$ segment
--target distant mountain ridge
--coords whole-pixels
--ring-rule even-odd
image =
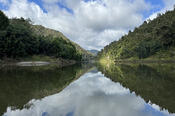
[[[96,56],[97,55],[99,51],[97,50],[93,50],[95,49],[91,50],[88,50],[89,52]]]

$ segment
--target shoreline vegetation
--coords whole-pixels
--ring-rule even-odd
[[[117,64],[124,63],[175,63],[175,59],[169,60],[167,60],[163,59],[165,60],[159,59],[151,59],[153,60],[149,59],[135,60],[137,59],[133,60],[117,60],[113,62]]]
[[[135,59],[137,58],[127,59],[113,60],[106,58],[102,58],[98,60],[96,60],[97,62],[98,63],[105,66],[107,65],[107,66],[111,65],[124,64],[166,64],[173,63],[174,64],[175,63],[175,59],[174,58],[170,59],[171,58],[165,59],[157,59],[159,58],[155,59],[157,58],[151,59],[152,58],[142,59]]]

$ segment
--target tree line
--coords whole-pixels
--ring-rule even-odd
[[[8,19],[8,18],[1,10],[0,13],[0,59],[7,58],[14,58],[14,59],[18,58],[22,58],[27,57],[33,55],[45,55],[55,57],[60,57],[66,59],[68,59],[81,60],[82,56],[82,54],[76,49],[75,45],[72,44],[72,42],[64,40],[62,37],[53,37],[52,35],[46,36],[36,35],[31,28],[32,25],[30,21],[23,18],[18,18]]]

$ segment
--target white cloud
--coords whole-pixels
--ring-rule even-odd
[[[32,2],[28,2],[27,0],[12,0],[12,2],[9,6],[9,9],[4,12],[10,17],[18,17],[31,18],[35,24],[40,24],[50,28],[58,30],[62,32],[70,39],[81,45],[83,47],[87,49],[100,49],[111,42],[118,39],[125,33],[129,30],[134,28],[136,26],[140,25],[143,21],[143,11],[147,11],[151,8],[149,4],[145,3],[144,0],[101,0],[91,1],[85,2],[81,0],[43,0],[43,5],[47,12],[46,14],[43,10],[36,4]],[[69,13],[66,8],[61,8],[55,3],[61,3],[66,7],[72,10],[73,14]]]
[[[163,0],[165,4],[166,7],[164,8],[167,10],[172,10],[175,4],[175,1],[173,0]]]
[[[43,20],[40,18],[46,17],[46,13],[45,15],[42,10],[41,10],[39,6],[33,3],[28,3],[27,0],[14,0],[9,7],[9,10],[5,11],[5,12],[7,15],[8,16],[11,18],[16,17],[21,18],[19,17],[30,18],[34,21],[39,22],[39,20]]]

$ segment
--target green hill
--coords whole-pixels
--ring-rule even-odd
[[[145,21],[140,27],[136,28],[133,32],[129,31],[128,35],[123,36],[119,41],[115,41],[111,43],[111,44],[107,46],[98,54],[98,58],[101,60],[105,60],[107,59],[112,61],[133,60],[139,59],[148,60],[153,60],[151,59],[158,60],[175,60],[175,10],[171,11],[169,11],[164,14],[158,14],[157,18],[151,21],[152,20]]]
[[[74,42],[70,40],[60,32],[52,29],[46,28],[40,25],[31,25],[31,27],[34,33],[39,36],[43,36],[45,37],[49,36],[56,37],[60,37],[64,40],[68,42],[70,42],[75,46],[77,51],[82,54],[82,60],[88,60],[92,58],[93,56],[91,53],[84,49]]]
[[[56,58],[60,58],[79,61],[82,60],[88,60],[92,55],[88,52],[75,43],[71,41],[67,38],[60,32],[37,25],[32,25],[30,20],[27,20],[23,18],[18,19],[16,18],[12,19],[8,19],[4,14],[4,13],[0,11],[0,59],[10,58],[15,59],[30,57],[30,56],[37,55],[47,56]]]

